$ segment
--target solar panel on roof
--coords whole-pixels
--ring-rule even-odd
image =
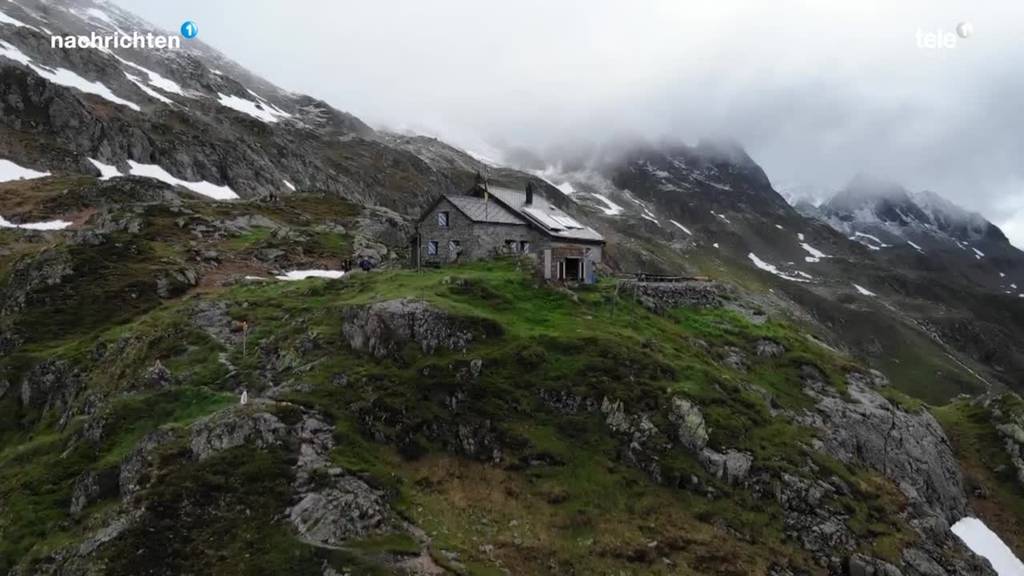
[[[533,217],[545,227],[551,230],[562,230],[565,226],[541,210],[534,208],[524,208],[523,211]]]
[[[550,214],[550,216],[566,228],[571,229],[581,229],[584,227],[572,218],[567,215],[561,214]]]

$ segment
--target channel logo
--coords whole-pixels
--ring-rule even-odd
[[[187,39],[192,39],[196,37],[198,33],[198,26],[192,21],[190,20],[185,22],[181,25],[180,30],[181,36]]]

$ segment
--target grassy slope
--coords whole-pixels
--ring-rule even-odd
[[[998,417],[991,408],[969,401],[958,401],[932,410],[936,417],[944,427],[963,469],[971,505],[981,519],[1001,536],[1018,557],[1024,557],[1024,495],[1009,458],[1003,447],[1003,440],[994,426],[1007,420],[1006,414],[1024,415],[1024,403],[1017,395],[1007,394],[993,401],[1002,416]]]
[[[662,414],[671,395],[690,397],[704,407],[713,447],[749,450],[761,470],[792,471],[810,458],[854,488],[838,505],[851,515],[850,527],[872,544],[869,552],[890,558],[909,536],[892,518],[901,505],[895,489],[872,472],[848,469],[802,448],[809,432],[770,414],[765,393],[784,409],[806,406],[796,374],[803,363],[817,364],[839,388],[850,361],[814,344],[790,325],[752,325],[732,312],[681,310],[660,318],[617,296],[613,285],[600,285],[571,295],[536,285],[514,261],[481,263],[446,270],[382,272],[333,281],[251,284],[211,289],[164,302],[152,297],[151,271],[185,258],[180,230],[170,216],[153,207],[140,236],[105,243],[90,254],[75,254],[77,278],[28,311],[28,347],[0,361],[0,374],[17,383],[27,366],[46,358],[62,358],[86,372],[89,390],[116,398],[105,407],[110,423],[99,446],[75,440],[87,421],[81,417],[59,431],[52,416],[24,411],[10,392],[0,402],[0,570],[81,538],[109,515],[114,498],[92,506],[80,519],[67,514],[73,480],[84,470],[112,468],[141,435],[161,426],[175,430],[233,400],[239,384],[259,395],[270,382],[300,384],[286,398],[324,413],[336,425],[338,463],[392,492],[395,508],[429,533],[437,562],[464,565],[471,574],[492,574],[502,565],[516,573],[760,573],[773,561],[818,571],[796,544],[784,538],[779,507],[708,478],[691,455],[673,452],[660,462],[667,484],[681,484],[693,474],[715,489],[717,498],[652,483],[644,474],[622,463],[620,441],[608,432],[599,414],[560,415],[540,400],[543,392],[570,391],[586,399],[622,399],[630,412],[647,411],[661,431],[672,429]],[[111,551],[109,573],[132,573],[132,566],[117,563],[127,550],[145,550],[146,564],[261,574],[289,564],[298,573],[316,573],[323,562],[372,574],[375,553],[409,551],[409,543],[398,536],[356,544],[348,551],[320,552],[294,540],[279,513],[286,507],[287,456],[274,453],[256,455],[239,448],[197,465],[171,450],[158,472],[162,481],[145,495],[157,524],[185,518],[161,557],[146,532],[132,531]],[[341,312],[348,306],[401,297],[419,297],[453,313],[500,324],[503,335],[476,343],[467,354],[448,353],[426,356],[411,348],[394,360],[378,361],[350,351],[340,337]],[[503,442],[505,463],[497,466],[453,455],[430,431],[432,424],[488,423]],[[302,205],[203,207],[209,218],[258,210],[301,229],[351,217],[352,212],[315,199],[298,197]],[[246,350],[217,343],[188,320],[189,307],[196,298],[224,301],[234,319],[247,321],[252,328]],[[216,242],[217,249],[246,260],[256,247],[270,246],[327,255],[350,241],[343,233],[310,234],[300,247],[259,230]],[[753,360],[747,374],[723,366],[716,351],[727,345],[751,351],[757,339],[768,337],[785,345],[789,353],[777,360]],[[138,380],[157,358],[175,374],[175,386],[162,392],[138,388]],[[471,358],[484,361],[481,378],[468,382],[463,375]],[[368,415],[391,415],[391,427],[366,428]],[[95,305],[105,312],[78,317],[71,311]],[[456,414],[447,402],[457,391],[464,395]],[[97,342],[120,353],[96,356]],[[238,369],[229,379],[220,354]],[[121,307],[133,288],[143,294]]]

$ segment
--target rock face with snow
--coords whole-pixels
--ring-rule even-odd
[[[978,214],[969,212],[933,192],[911,193],[898,184],[860,175],[818,209],[818,214],[839,231],[871,248],[877,248],[908,244],[918,250],[959,248],[968,252],[970,257],[978,255],[968,247],[975,245],[985,247],[994,244],[1009,244],[1001,230]]]

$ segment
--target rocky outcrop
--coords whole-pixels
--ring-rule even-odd
[[[696,405],[685,399],[678,397],[672,397],[668,418],[676,427],[676,437],[682,446],[693,452],[699,452],[704,449],[708,441],[708,430],[702,413]]]
[[[286,513],[303,540],[322,546],[338,546],[348,540],[385,532],[394,528],[395,521],[386,500],[385,494],[331,463],[328,457],[334,445],[331,427],[314,416],[307,415],[292,430],[300,443],[294,488],[297,502]]]
[[[59,425],[63,428],[73,414],[73,404],[83,385],[81,374],[67,362],[52,359],[43,362],[32,368],[22,381],[20,389],[20,399],[23,406],[40,409],[45,413],[55,413],[59,415]]]
[[[849,556],[847,566],[848,573],[919,576],[995,575],[986,563],[970,553],[950,531],[950,525],[966,515],[967,501],[959,468],[947,438],[935,418],[927,410],[909,411],[889,401],[878,391],[888,383],[881,373],[852,373],[847,376],[845,395],[825,383],[823,375],[812,366],[802,369],[804,392],[816,401],[814,409],[795,415],[795,420],[816,429],[819,435],[813,446],[847,465],[868,467],[890,479],[907,499],[907,522],[920,537],[916,545],[903,550],[900,567],[859,555]],[[834,520],[843,518],[843,513],[832,511],[823,516],[821,510],[802,510],[790,506],[787,510],[787,526],[805,520],[812,521],[814,526],[800,531],[801,544],[829,566],[835,566],[837,550],[853,551],[855,542],[845,537],[837,542],[804,536],[816,533],[839,535]],[[845,488],[830,481],[829,485],[846,493]],[[826,485],[818,484],[827,493]]]
[[[800,420],[818,430],[821,443],[819,448],[844,463],[869,466],[893,481],[908,498],[916,517],[942,520],[946,528],[966,514],[966,502],[960,470],[944,432],[931,414],[924,410],[908,412],[883,397],[874,387],[884,385],[884,381],[856,373],[847,378],[846,399],[825,383],[821,375],[808,369],[805,373],[805,390],[816,402],[816,411],[804,415]]]
[[[158,429],[148,434],[140,440],[127,456],[122,460],[119,471],[118,484],[122,498],[126,499],[131,497],[147,486],[150,480],[150,472],[155,466],[160,450],[174,441],[176,437],[173,432],[163,429]]]
[[[77,478],[73,486],[69,511],[72,516],[78,516],[86,507],[95,502],[118,495],[119,476],[117,467],[98,471],[87,471]]]
[[[725,452],[720,452],[707,448],[700,452],[699,459],[704,468],[716,478],[730,484],[739,484],[747,478],[753,463],[753,456],[748,453],[728,448]]]
[[[255,400],[246,405],[231,408],[194,423],[190,429],[190,449],[193,457],[203,460],[223,451],[242,446],[258,449],[276,446],[297,452],[293,488],[295,504],[285,512],[303,540],[316,545],[334,547],[354,538],[360,538],[394,529],[395,522],[384,493],[332,463],[329,456],[334,447],[333,428],[313,413],[303,413],[299,421],[289,426],[272,412],[285,405],[263,400]]]
[[[757,356],[763,358],[777,358],[782,356],[786,350],[784,346],[772,340],[766,339],[757,340],[755,351]]]
[[[455,316],[420,300],[400,299],[349,308],[344,312],[342,334],[345,340],[352,349],[370,354],[378,358],[398,357],[407,344],[416,345],[424,354],[432,354],[437,350],[465,351],[472,342],[500,335],[502,331],[499,325],[490,320]]]
[[[203,460],[219,452],[244,445],[259,449],[281,445],[289,434],[287,426],[272,414],[263,410],[258,401],[237,409],[223,411],[203,419],[193,424],[191,428],[190,450],[195,458]]]
[[[0,317],[14,314],[23,308],[26,304],[30,295],[34,292],[52,286],[60,284],[64,278],[73,273],[71,257],[66,250],[58,249],[46,249],[35,255],[23,259],[15,264],[6,281],[0,288]]]
[[[1017,420],[997,425],[996,428],[1003,440],[1004,444],[1004,448],[1014,468],[1019,483],[1024,487],[1024,424],[1018,418]]]
[[[635,297],[638,302],[652,312],[661,313],[674,308],[686,307],[693,308],[718,308],[723,306],[725,297],[728,293],[727,287],[723,284],[707,281],[694,280],[681,282],[662,282],[626,281],[621,284],[620,289],[622,293]]]

